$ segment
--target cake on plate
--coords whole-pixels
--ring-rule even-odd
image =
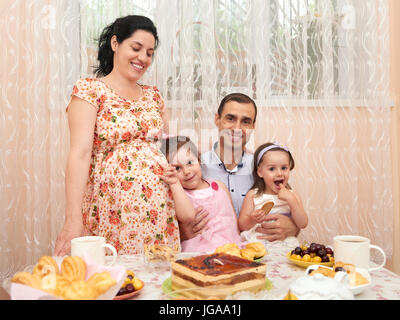
[[[215,253],[211,254],[197,256],[190,258],[177,260],[171,263],[172,274],[171,278],[173,291],[180,290],[178,294],[191,299],[201,298],[199,299],[206,299],[211,296],[222,298],[240,291],[244,291],[257,292],[265,288],[266,276],[266,266],[265,264],[252,261],[239,257],[223,253]]]

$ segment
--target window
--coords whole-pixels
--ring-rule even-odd
[[[270,101],[274,99],[310,100],[333,99],[357,99],[374,97],[374,92],[371,88],[370,74],[375,73],[376,60],[379,56],[379,44],[366,42],[365,38],[376,29],[377,11],[368,7],[374,5],[374,1],[367,0],[357,4],[357,10],[363,14],[358,16],[348,10],[347,0],[219,0],[207,1],[201,0],[185,1],[181,0],[169,1],[144,0],[140,1],[116,0],[112,1],[98,0],[81,0],[82,75],[90,75],[96,62],[96,52],[95,41],[103,27],[119,16],[130,14],[142,14],[152,18],[158,28],[161,45],[156,54],[156,61],[146,75],[146,79],[158,85],[166,99],[172,101],[209,101],[213,95],[217,101],[228,92],[237,91],[245,93],[260,101]],[[348,24],[349,17],[354,20]]]

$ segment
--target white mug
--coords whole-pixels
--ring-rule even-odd
[[[375,245],[371,245],[369,239],[365,237],[350,235],[340,235],[334,237],[334,255],[335,261],[340,261],[346,263],[354,264],[356,267],[361,268],[367,269],[369,272],[379,270],[385,265],[386,261],[386,256],[384,251],[379,247]],[[382,254],[383,258],[383,263],[378,266],[374,268],[370,268],[370,250],[371,248],[378,250]]]
[[[109,248],[112,252],[113,256],[113,260],[107,265],[109,266],[113,265],[117,258],[117,252],[115,248],[111,245],[106,243],[104,237],[96,236],[86,236],[82,237],[75,238],[71,240],[71,256],[78,256],[82,257],[85,254],[89,255],[93,262],[101,265],[105,265],[105,248]]]

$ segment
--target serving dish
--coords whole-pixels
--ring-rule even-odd
[[[161,286],[162,290],[167,297],[174,299],[185,299],[183,296],[179,295],[179,291],[176,291],[176,292],[172,290],[172,281],[171,277],[167,277],[163,282]],[[265,283],[265,289],[263,290],[271,290],[273,287],[272,283],[267,277]],[[182,289],[185,290],[193,290],[191,289]]]
[[[357,295],[361,293],[367,289],[371,286],[371,277],[367,269],[359,268],[355,267],[355,272],[358,272],[368,280],[368,283],[366,284],[361,285],[357,286],[349,286],[350,291],[354,294],[352,295]],[[312,265],[307,268],[305,273],[306,273],[307,276],[311,271],[319,268],[321,266],[317,265]],[[331,270],[334,268],[326,267],[324,265],[324,268],[331,269]]]
[[[124,300],[129,299],[137,295],[142,291],[144,287],[144,283],[143,281],[139,279],[139,280],[142,284],[142,287],[138,290],[133,291],[133,292],[121,295],[117,295],[112,299],[115,300]]]
[[[324,266],[331,267],[334,265],[334,261],[326,262],[308,262],[300,260],[293,259],[289,256],[291,256],[291,252],[288,252],[286,256],[288,260],[294,264],[303,268],[307,268],[314,265],[319,265]]]

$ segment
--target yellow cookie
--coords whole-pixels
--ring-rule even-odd
[[[274,202],[273,201],[269,201],[267,202],[263,205],[261,209],[266,212],[264,213],[267,214],[268,214],[273,207],[274,206]]]

